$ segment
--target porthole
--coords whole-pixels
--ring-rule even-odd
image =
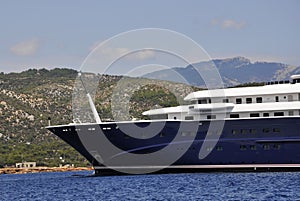
[[[263,132],[265,133],[269,133],[270,131],[270,129],[268,128],[263,128]]]
[[[212,149],[211,147],[207,147],[206,150],[207,151],[209,152],[213,150]]]
[[[274,144],[273,146],[274,150],[279,150],[281,146],[279,145],[281,144]]]
[[[165,133],[164,132],[160,132],[159,136],[162,137],[166,136],[165,135]]]
[[[239,114],[230,114],[230,118],[239,118]]]
[[[284,112],[274,112],[274,116],[284,116]]]
[[[246,150],[247,149],[246,145],[240,145],[240,150]]]
[[[216,150],[218,151],[222,151],[223,149],[223,147],[221,146],[216,146]]]

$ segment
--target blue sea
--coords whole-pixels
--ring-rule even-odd
[[[18,175],[0,175],[0,200],[47,200],[51,201],[62,200],[113,200],[117,201],[122,200],[149,200],[153,201],[160,200],[210,200],[300,200],[300,172],[257,173],[203,173],[181,174],[144,175],[124,176],[89,177],[93,173],[89,171],[82,171],[80,172],[46,173],[20,174]]]

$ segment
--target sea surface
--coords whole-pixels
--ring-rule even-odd
[[[257,173],[203,173],[181,174],[144,175],[124,176],[89,177],[93,173],[89,171],[81,171],[79,172],[47,173],[39,173],[12,175],[0,175],[0,200],[47,200],[51,201],[62,200],[113,200],[117,201],[122,200],[134,200],[138,201],[143,200],[189,200],[282,200],[300,200],[300,172]]]

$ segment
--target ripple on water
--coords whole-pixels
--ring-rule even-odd
[[[60,200],[136,200],[159,200],[243,200],[296,200],[300,198],[300,173],[296,172],[264,173],[206,173],[184,174],[146,175],[124,176],[100,177],[75,177],[73,172],[65,172],[63,173],[41,173],[17,175],[0,175],[1,200],[47,200],[51,201]],[[76,173],[88,175],[92,172],[85,171]]]

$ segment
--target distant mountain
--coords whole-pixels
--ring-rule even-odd
[[[203,62],[196,63],[185,67],[177,67],[170,69],[153,72],[145,75],[144,77],[152,79],[159,79],[177,82],[182,82],[181,76],[185,79],[191,84],[199,87],[205,86],[204,82],[199,76],[198,70],[207,68],[214,64],[218,70],[225,85],[226,86],[231,86],[245,83],[254,82],[263,82],[281,80],[288,80],[291,74],[300,74],[300,67],[292,66],[280,63],[270,62],[256,62],[252,63],[249,59],[242,57],[233,57],[235,58],[221,59],[216,59],[211,61]]]

